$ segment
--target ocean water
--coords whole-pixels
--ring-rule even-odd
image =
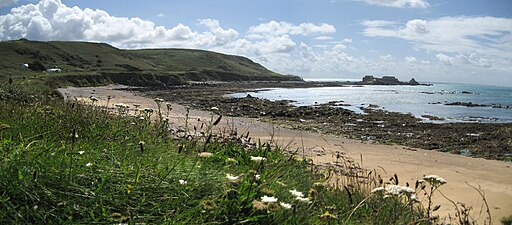
[[[376,105],[380,108],[389,111],[410,113],[426,122],[444,123],[449,122],[472,122],[495,123],[512,123],[512,87],[503,87],[480,85],[444,83],[433,83],[433,86],[356,86],[309,88],[275,88],[232,94],[233,97],[245,97],[248,93],[255,97],[272,100],[292,100],[296,106],[305,106],[326,103],[332,101],[340,101],[351,106],[342,107],[359,113],[363,113],[360,107],[366,107],[370,104]],[[470,102],[483,105],[500,105],[505,108],[481,107],[473,107],[446,105],[444,104],[454,102]],[[444,118],[444,121],[431,121],[421,115],[430,115]]]

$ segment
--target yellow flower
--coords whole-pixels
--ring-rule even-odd
[[[127,192],[129,195],[132,191],[132,185],[128,184],[127,187]]]

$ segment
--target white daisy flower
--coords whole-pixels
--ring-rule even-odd
[[[283,208],[288,209],[289,209],[293,206],[292,205],[284,202],[280,202],[280,204]]]
[[[288,191],[294,196],[297,197],[304,197],[304,194],[303,193],[298,191],[295,189],[291,190]]]
[[[278,199],[274,197],[271,196],[271,197],[264,195],[266,196],[261,197],[261,201],[265,203],[273,203],[278,201]]]

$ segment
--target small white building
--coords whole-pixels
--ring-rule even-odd
[[[28,69],[29,68],[29,64],[25,63],[26,64],[21,64],[20,67],[22,69]]]
[[[50,72],[61,72],[61,69],[57,68],[50,68],[52,69],[48,69],[45,71]]]

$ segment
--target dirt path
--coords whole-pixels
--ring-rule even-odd
[[[268,142],[271,138],[281,146],[287,146],[291,149],[305,149],[305,155],[310,158],[316,163],[333,162],[335,152],[342,152],[359,162],[362,155],[364,168],[377,169],[385,178],[397,173],[401,184],[409,183],[414,184],[416,180],[430,174],[440,175],[449,182],[438,190],[456,202],[462,202],[473,207],[471,215],[481,223],[486,217],[482,199],[474,189],[468,186],[466,182],[483,190],[491,211],[493,224],[500,224],[498,219],[512,214],[512,163],[478,158],[472,158],[446,153],[420,149],[412,149],[397,145],[385,145],[361,143],[361,141],[318,134],[276,127],[271,124],[260,122],[256,118],[224,118],[222,124],[236,127],[240,134],[249,131],[252,138]],[[112,96],[108,106],[118,103],[124,103],[129,105],[140,104],[142,108],[157,108],[153,99],[135,95],[131,92],[116,90],[114,85],[106,87],[70,88],[58,89],[66,97],[87,101],[87,97],[94,96],[100,99],[97,105],[105,105],[107,96]],[[172,104],[173,109],[169,118],[172,125],[184,125],[185,109],[182,105]],[[442,208],[438,212],[441,217],[454,212],[452,204],[438,194],[434,196],[435,204],[440,204]],[[190,118],[195,120],[199,118],[204,121],[210,120],[211,116],[210,112],[190,110]]]

